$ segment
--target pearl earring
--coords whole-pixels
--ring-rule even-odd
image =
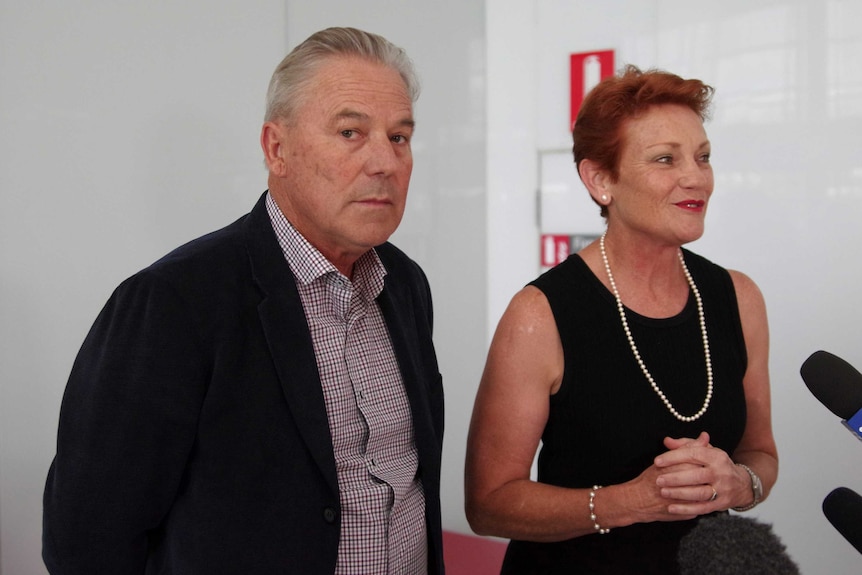
[[[603,202],[607,202],[608,200],[608,196],[603,194],[601,197],[601,199]]]

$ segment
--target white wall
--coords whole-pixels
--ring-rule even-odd
[[[771,319],[774,413],[783,470],[773,495],[755,514],[773,524],[805,572],[853,573],[858,555],[823,518],[819,502],[838,484],[860,491],[859,445],[807,391],[798,376],[799,365],[815,349],[826,349],[861,367],[860,314],[853,305],[861,273],[855,263],[862,232],[855,221],[862,210],[862,170],[856,163],[862,92],[862,37],[853,25],[862,15],[851,0],[825,2],[726,0],[718,5],[667,0],[480,0],[431,2],[270,0],[132,4],[48,1],[0,5],[0,431],[0,574],[40,574],[41,491],[53,451],[60,399],[71,364],[88,327],[116,283],[178,244],[230,221],[247,210],[266,184],[257,142],[266,82],[287,49],[321,26],[352,25],[379,32],[405,47],[415,60],[425,86],[417,107],[416,165],[405,220],[393,239],[424,266],[434,289],[437,345],[447,393],[447,427],[444,458],[444,526],[464,532],[462,477],[467,424],[491,331],[511,295],[538,272],[537,155],[540,149],[568,147],[568,53],[613,47],[618,59],[702,78],[718,87],[715,119],[706,127],[712,139],[717,183],[705,238],[692,247],[721,264],[748,272],[764,290]]]

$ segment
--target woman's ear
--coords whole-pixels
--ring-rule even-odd
[[[594,161],[587,159],[583,159],[578,166],[578,170],[580,178],[595,202],[603,206],[610,204],[612,197],[610,190],[610,179],[609,174]]]

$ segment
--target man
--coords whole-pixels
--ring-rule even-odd
[[[271,80],[261,142],[269,172],[269,189],[250,213],[228,227],[186,244],[123,283],[114,293],[87,336],[72,371],[61,409],[57,455],[48,476],[44,504],[43,557],[52,574],[70,574],[443,573],[439,489],[444,397],[431,335],[432,312],[429,288],[421,268],[386,241],[402,218],[412,165],[413,103],[418,93],[411,62],[402,51],[381,37],[353,29],[331,28],[312,35],[285,58]]]

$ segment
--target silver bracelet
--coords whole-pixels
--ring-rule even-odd
[[[595,531],[602,535],[606,534],[610,532],[610,528],[602,528],[597,521],[597,517],[595,513],[595,500],[596,492],[604,486],[598,485],[594,485],[589,494],[589,505],[590,517],[594,524]]]

